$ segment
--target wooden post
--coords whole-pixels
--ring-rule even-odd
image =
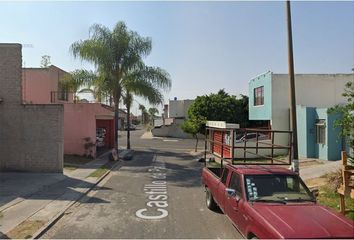
[[[347,179],[345,173],[346,168],[347,164],[347,159],[346,152],[344,151],[341,152],[342,164],[342,180],[344,189],[344,191],[347,185],[348,185],[347,183]]]
[[[345,214],[346,210],[345,203],[345,196],[341,194],[339,194],[340,196],[340,212],[343,214]]]
[[[347,160],[347,156],[345,151],[341,151],[342,163],[342,177],[343,183],[337,191],[339,193],[340,197],[340,211],[342,214],[346,214],[348,212],[354,212],[354,210],[351,209],[347,210],[346,207],[345,196],[349,196],[354,199],[354,192],[353,194],[354,187],[351,183],[351,176],[354,175],[354,166],[348,165]]]
[[[341,152],[342,162],[343,166],[346,166],[347,164],[347,156],[345,151],[343,151]]]

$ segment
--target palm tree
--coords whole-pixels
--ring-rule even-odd
[[[144,121],[144,114],[146,111],[146,109],[144,105],[140,104],[139,105],[139,110],[141,110],[141,122],[143,125]]]
[[[162,101],[162,95],[158,89],[163,89],[168,90],[171,86],[171,81],[168,73],[162,69],[157,67],[149,67],[145,65],[142,59],[151,53],[151,38],[142,37],[136,32],[128,30],[126,24],[120,21],[115,26],[112,31],[106,27],[101,25],[95,24],[90,28],[90,35],[89,39],[77,41],[71,45],[71,51],[74,56],[93,63],[96,67],[99,74],[99,85],[105,87],[109,95],[113,97],[115,114],[115,126],[118,130],[119,105],[122,95],[127,90],[136,95],[145,97],[148,101],[157,102]],[[116,131],[117,149],[118,147],[118,136]]]
[[[127,108],[127,117],[126,122],[127,120],[127,149],[130,149],[130,119],[131,115],[130,111],[132,104],[133,100],[133,96],[128,90],[123,97],[123,101]]]
[[[96,102],[100,102],[101,103],[105,101],[103,100],[109,101],[109,105],[112,106],[111,96],[109,93],[110,91],[108,86],[106,86],[106,82],[99,78],[101,78],[102,77],[96,74],[92,73],[93,74],[89,76],[87,87],[80,90],[79,93],[91,93],[93,96]]]
[[[153,107],[154,108],[149,108],[148,112],[149,112],[151,119],[152,127],[154,127],[154,121],[155,115],[159,113],[158,109]]]
[[[95,76],[91,71],[81,70],[76,70],[64,75],[63,78],[60,79],[59,84],[59,88],[63,91],[69,92],[70,91],[74,93],[74,99],[75,103],[78,100],[77,93],[80,93],[79,89],[84,86],[89,86],[95,77]]]

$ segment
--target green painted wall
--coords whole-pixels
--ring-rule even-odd
[[[270,72],[266,72],[268,73],[263,74],[252,79],[249,83],[249,119],[252,120],[271,120],[272,116],[272,99],[271,95],[272,87],[272,73]],[[254,89],[261,86],[264,86],[264,105],[258,106],[254,106]]]
[[[299,155],[303,157],[312,158],[317,158],[325,160],[336,160],[340,159],[340,157],[342,146],[342,141],[338,136],[340,129],[334,127],[334,121],[340,117],[339,115],[329,115],[327,112],[328,108],[319,108],[300,106],[298,104],[297,109],[298,140],[298,145]],[[326,137],[325,144],[316,144],[316,121],[319,119],[324,119],[326,122]]]
[[[341,117],[341,115],[339,114],[331,114],[327,116],[328,122],[328,133],[327,131],[328,137],[328,160],[336,160],[341,159],[341,154],[342,146],[343,144],[342,139],[339,134],[340,132],[340,128],[335,128],[334,125],[335,120]]]
[[[315,108],[302,106],[298,105],[297,108],[297,117],[298,139],[298,147],[299,155],[303,157],[311,158],[315,158],[318,156],[315,152],[316,137],[315,126],[316,119],[315,116]]]

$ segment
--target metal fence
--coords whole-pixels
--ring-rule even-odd
[[[221,159],[221,166],[225,160],[226,161],[232,164],[265,165],[290,165],[292,161],[292,131],[286,131],[263,129],[252,128],[232,129],[207,127],[205,133],[205,147],[204,158],[206,161],[208,152],[214,157]]]

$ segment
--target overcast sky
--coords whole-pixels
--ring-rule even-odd
[[[146,58],[146,64],[162,67],[170,73],[173,82],[171,91],[165,94],[166,102],[175,97],[179,99],[193,99],[197,96],[217,91],[223,88],[232,95],[244,94],[248,95],[248,80],[269,70],[280,73],[287,73],[287,42],[285,8],[285,2],[51,2],[18,2],[12,3],[0,2],[0,42],[16,42],[24,44],[33,44],[32,48],[23,48],[23,59],[25,67],[39,67],[42,55],[50,55],[53,64],[67,71],[83,68],[93,69],[92,65],[73,58],[69,51],[70,44],[78,40],[88,38],[88,28],[96,22],[111,28],[120,20],[125,21],[128,27],[143,36],[151,37],[153,44],[152,54]],[[349,73],[354,66],[354,2],[292,2],[295,73]],[[143,99],[136,99],[143,104]],[[135,107],[133,113],[138,113]]]

